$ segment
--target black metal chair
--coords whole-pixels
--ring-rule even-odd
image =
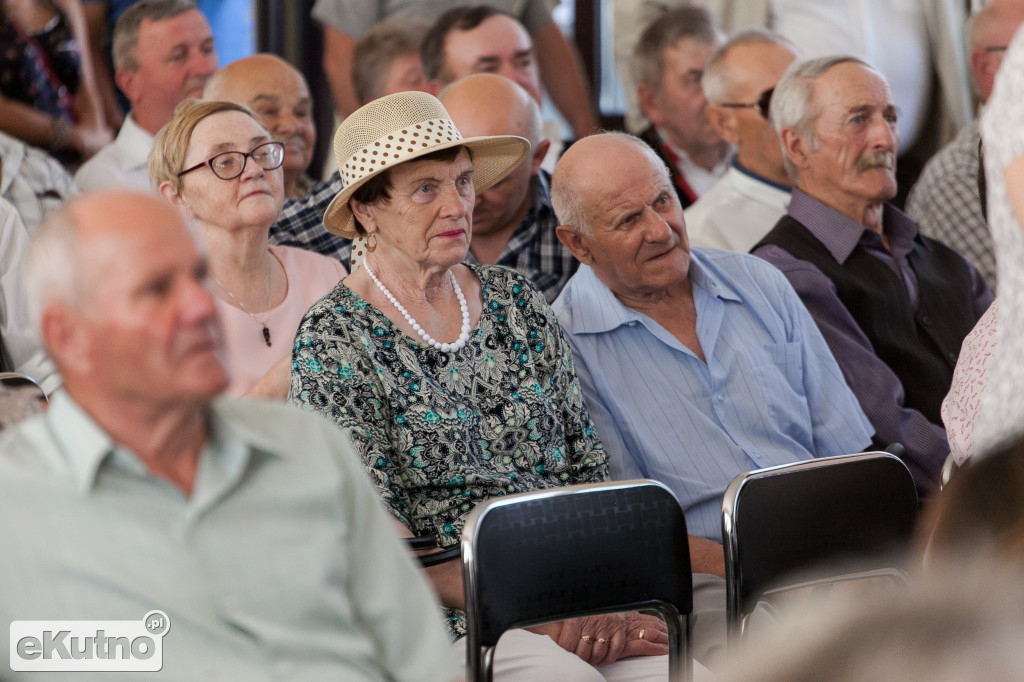
[[[840,569],[830,565],[831,573],[818,583],[883,575],[902,581],[907,577],[893,559],[893,551],[903,552],[911,536],[920,510],[915,483],[906,465],[897,457],[887,452],[869,452],[816,459],[749,472],[733,478],[723,497],[723,537],[727,582],[727,611],[730,641],[742,635],[751,611],[764,594],[809,584],[792,577],[827,562],[842,562]],[[794,582],[784,582],[788,575]]]
[[[632,610],[654,610],[664,618],[668,626],[670,679],[676,681],[692,677],[689,615],[692,611],[692,580],[685,516],[670,489],[655,481],[635,480],[551,489],[494,498],[478,505],[467,518],[462,535],[463,573],[468,625],[467,666],[471,681],[491,681],[495,645],[505,630],[575,617]]]
[[[0,431],[28,417],[43,411],[47,403],[46,395],[36,381],[26,375],[14,372],[0,372]]]
[[[950,452],[944,462],[940,475],[939,490],[942,491],[950,482],[962,465],[957,463],[953,453]]]

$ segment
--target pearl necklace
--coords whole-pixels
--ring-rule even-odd
[[[448,271],[460,308],[462,320],[461,332],[457,340],[451,343],[441,343],[432,338],[417,322],[397,300],[393,294],[382,284],[365,260],[362,265],[371,279],[377,287],[394,306],[416,333],[432,347],[446,353],[455,353],[462,349],[469,340],[471,328],[468,307],[466,300],[454,274],[451,270]]]

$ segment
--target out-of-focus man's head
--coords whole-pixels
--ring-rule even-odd
[[[185,98],[200,98],[206,82],[218,67],[212,32],[206,19],[193,2],[186,0],[141,0],[123,13],[114,28],[112,48],[116,83],[131,103],[133,117],[142,128],[153,134],[170,119],[176,105]]]
[[[722,139],[709,123],[705,114],[706,101],[701,85],[701,78],[706,64],[723,39],[706,10],[695,7],[683,7],[662,14],[643,31],[634,49],[631,63],[641,107],[649,120],[676,146],[692,154],[697,150],[724,144]]]
[[[428,91],[419,49],[428,26],[398,17],[392,17],[377,24],[358,41],[354,49],[352,80],[361,105],[380,97],[404,91]]]
[[[430,91],[436,94],[446,85],[458,79],[474,73],[494,73],[514,80],[539,102],[542,96],[538,68],[531,37],[523,25],[512,16],[487,6],[458,7],[440,16],[425,36],[421,52],[424,70]]]
[[[1020,25],[1024,22],[1024,0],[991,0],[968,20],[968,34],[971,68],[978,94],[982,101],[987,101],[991,93],[997,73],[1009,44]]]
[[[207,262],[177,211],[157,197],[123,190],[107,190],[88,194],[72,201],[49,218],[37,232],[30,247],[26,268],[32,305],[44,343],[63,376],[66,391],[88,411],[129,404],[142,408],[205,403],[225,388],[228,380],[221,356],[222,350],[214,300],[206,288]]]

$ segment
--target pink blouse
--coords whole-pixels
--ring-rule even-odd
[[[291,354],[295,333],[308,308],[336,285],[347,273],[343,265],[335,259],[313,252],[286,246],[269,246],[270,252],[281,263],[287,278],[287,291],[282,303],[269,311],[256,314],[258,320],[265,320],[271,337],[271,346],[267,346],[262,331],[263,325],[242,310],[219,298],[215,298],[223,331],[226,353],[226,361],[231,381],[225,393],[232,396],[242,395],[283,357]]]

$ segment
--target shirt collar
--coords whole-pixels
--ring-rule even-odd
[[[148,162],[148,156],[154,144],[154,136],[142,129],[134,120],[130,112],[125,119],[114,143],[122,152],[126,168],[136,168],[146,166]]]
[[[27,152],[26,145],[19,140],[0,131],[0,158],[2,158],[2,174],[0,174],[0,194],[7,193],[14,179],[17,175]]]
[[[115,442],[66,391],[61,390],[52,395],[45,417],[47,425],[67,464],[78,490],[85,495],[94,489],[101,467],[112,466],[144,476],[150,475],[148,470],[135,454]],[[264,434],[239,420],[225,420],[215,404],[209,414],[210,436],[200,458],[211,456],[217,469],[232,478],[238,478],[254,455],[280,457],[279,448]]]
[[[655,131],[662,143],[674,156],[673,162],[679,171],[686,175],[688,170],[691,174],[694,171],[703,172],[716,177],[721,177],[731,164],[735,150],[731,149],[729,153],[717,164],[711,170],[705,169],[692,160],[688,153],[683,149],[676,146],[660,128],[654,126]]]
[[[802,192],[799,188],[794,188],[788,210],[788,214],[802,224],[816,238],[822,243],[839,264],[843,264],[863,240],[879,240],[878,235],[860,223]],[[892,244],[909,245],[915,241],[927,246],[919,237],[918,224],[904,213],[886,202],[883,208],[883,232]]]
[[[744,167],[734,158],[731,166],[738,172],[752,179],[765,184],[788,194],[792,193],[792,187],[781,184],[768,179],[753,171]]]
[[[569,334],[598,334],[638,322],[647,326],[654,321],[649,317],[621,303],[610,289],[597,276],[592,267],[582,264],[571,280],[573,299]],[[695,300],[700,299],[700,292],[707,292],[708,296],[725,301],[742,301],[741,297],[728,283],[719,278],[705,262],[698,249],[690,249],[689,277],[693,287]]]

